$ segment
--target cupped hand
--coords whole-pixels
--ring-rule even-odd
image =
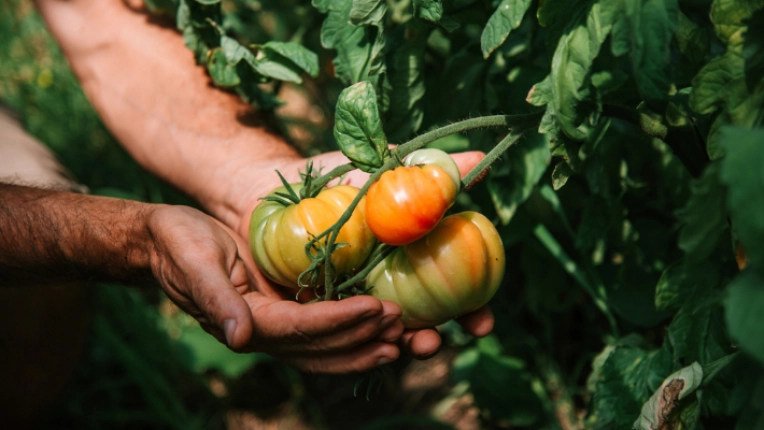
[[[203,328],[235,351],[256,351],[271,354],[304,371],[322,373],[341,373],[365,371],[396,359],[400,353],[395,343],[404,331],[399,319],[402,311],[396,304],[382,302],[370,297],[358,297],[338,302],[326,302],[303,305],[284,299],[274,287],[258,273],[244,239],[212,218],[194,209],[176,206],[157,206],[152,209],[146,221],[154,244],[150,259],[152,272],[170,299],[186,312],[198,320]]]
[[[414,356],[418,358],[427,358],[437,353],[442,342],[439,333],[433,327],[428,329],[406,330],[401,337],[400,342],[402,346]],[[250,191],[249,206],[240,212],[244,215],[239,220],[237,231],[246,238],[248,230],[250,213],[258,203],[257,199],[263,196],[280,184],[275,172],[260,172]],[[466,331],[476,337],[484,337],[493,329],[494,319],[489,307],[485,306],[473,312],[456,319]],[[325,173],[337,166],[350,162],[341,152],[330,152],[313,157],[314,168],[320,168]],[[306,160],[295,158],[276,163],[280,172],[291,182],[299,181],[299,171],[305,171]],[[483,152],[471,151],[452,155],[463,177],[484,157]],[[343,178],[343,184],[351,185],[359,188],[363,186],[370,176],[359,170],[354,170]],[[347,300],[341,301],[328,303],[342,303]]]

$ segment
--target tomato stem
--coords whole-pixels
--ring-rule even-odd
[[[383,245],[369,261],[362,270],[357,273],[352,277],[341,284],[336,288],[336,292],[339,293],[359,282],[363,279],[381,262],[394,251],[398,248],[397,246]]]
[[[426,145],[449,135],[463,132],[475,129],[506,126],[512,129],[524,129],[537,126],[542,118],[544,111],[530,114],[514,115],[501,115],[477,117],[457,122],[428,132],[414,138],[408,142],[400,145],[397,148],[398,155],[403,159],[412,152]]]
[[[320,189],[326,186],[329,182],[350,172],[357,168],[351,163],[346,163],[348,164],[341,165],[335,168],[326,174],[319,177],[314,180],[312,187],[315,189]]]
[[[510,147],[517,143],[527,129],[522,129],[517,131],[513,131],[506,136],[462,179],[462,189],[466,189],[477,179]]]

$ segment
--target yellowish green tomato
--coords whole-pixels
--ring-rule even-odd
[[[435,326],[484,306],[494,295],[502,281],[505,268],[505,252],[500,236],[492,223],[482,214],[475,212],[465,212],[444,218],[432,231],[422,238],[397,249],[370,272],[365,283],[372,296],[397,303],[403,311],[402,321],[407,328],[421,328]]]
[[[305,246],[314,236],[318,235],[336,223],[358,193],[357,188],[345,184],[322,190],[316,197],[303,199],[299,203],[287,205],[273,201],[264,201],[257,206],[252,215],[250,222],[249,237],[251,250],[258,267],[267,278],[281,285],[292,288],[298,288],[298,276],[310,266],[310,260],[305,252]],[[360,267],[367,258],[376,243],[373,234],[366,225],[363,200],[356,208],[348,222],[341,228],[335,243],[343,242],[347,244],[336,249],[331,260],[336,275],[349,273]],[[287,189],[283,186],[275,189],[269,194],[286,193]],[[296,193],[301,189],[301,183],[292,186]]]

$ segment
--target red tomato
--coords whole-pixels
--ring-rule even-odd
[[[432,164],[418,164],[402,166],[382,174],[379,180],[370,186],[366,196],[366,220],[370,229],[379,240],[390,245],[405,245],[422,237],[434,228],[454,201],[458,191],[458,169],[449,155],[439,150],[422,150],[426,156],[434,151],[442,153],[447,158],[440,158]],[[416,150],[407,160],[407,165],[412,162],[408,160],[430,159]]]

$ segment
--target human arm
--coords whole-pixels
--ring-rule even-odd
[[[199,321],[206,330],[233,349],[240,351],[262,351],[281,357],[304,370],[328,373],[367,370],[374,367],[385,357],[389,361],[398,357],[397,347],[392,342],[400,336],[402,329],[399,322],[382,319],[389,314],[400,314],[400,310],[390,305],[384,310],[380,302],[369,298],[348,302],[337,308],[309,305],[296,310],[299,304],[268,297],[250,288],[251,280],[259,276],[254,267],[242,239],[209,217],[192,208],[152,204],[4,184],[0,184],[0,287],[33,287],[46,284],[85,280],[106,280],[133,283],[156,282],[176,304]],[[328,351],[333,360],[321,360],[323,351]],[[316,323],[319,315],[325,315],[320,325]]]

